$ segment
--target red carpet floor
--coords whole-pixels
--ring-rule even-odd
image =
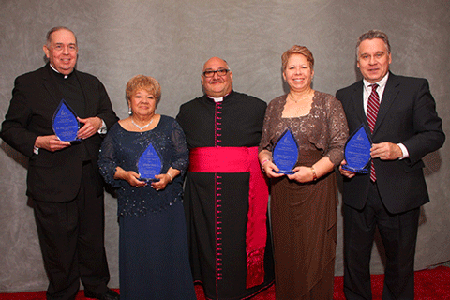
[[[415,299],[426,300],[438,300],[450,299],[450,268],[448,267],[441,266],[431,270],[424,270],[415,272]],[[26,293],[0,293],[0,300],[45,300],[45,292],[28,292]],[[372,285],[373,300],[381,300],[382,285],[383,275],[371,275]],[[343,277],[335,277],[335,283],[334,300],[344,300],[345,298],[343,294]],[[251,298],[251,300],[275,300],[275,286],[272,287],[261,293]],[[196,286],[197,296],[198,300],[205,300],[202,290],[200,286]],[[75,299],[80,300],[85,299],[81,291]]]

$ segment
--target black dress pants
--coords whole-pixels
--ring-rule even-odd
[[[344,292],[347,299],[372,299],[369,267],[375,230],[378,226],[385,252],[386,260],[385,273],[382,297],[383,300],[394,299],[414,299],[414,281],[413,268],[420,207],[400,214],[392,214],[387,211],[382,202],[376,183],[371,182],[366,206],[361,211],[344,204]]]
[[[80,287],[80,278],[85,289],[98,293],[103,293],[107,291],[107,287],[110,277],[104,245],[104,201],[103,192],[99,197],[97,186],[97,174],[92,163],[85,163],[83,167],[83,177],[79,193],[73,201],[59,203],[40,201],[34,201],[35,207],[35,215],[39,240],[45,268],[50,282],[47,292],[47,299],[74,299]]]

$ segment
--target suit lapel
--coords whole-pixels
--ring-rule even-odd
[[[394,74],[390,73],[382,96],[382,99],[380,107],[375,125],[373,134],[375,134],[379,127],[381,126],[382,122],[390,108],[395,101],[397,97],[399,91],[398,88],[398,82],[397,78]]]
[[[363,99],[363,82],[361,81],[357,83],[353,92],[352,97],[351,103],[353,104],[356,115],[361,124],[363,124],[364,123],[367,127],[367,118],[364,110]]]

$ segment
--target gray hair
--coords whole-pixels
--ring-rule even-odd
[[[382,39],[385,45],[386,49],[388,53],[391,53],[390,44],[389,45],[389,40],[386,34],[379,30],[369,30],[369,31],[365,33],[359,37],[357,42],[355,51],[356,59],[358,62],[358,57],[359,47],[361,43],[362,42],[367,39],[371,39],[378,38]]]
[[[75,39],[75,43],[77,47],[78,46],[77,42],[77,38],[74,33],[73,31],[68,28],[64,26],[58,26],[51,28],[48,32],[46,36],[46,44],[47,48],[50,48],[52,40],[52,34],[60,30],[66,30],[70,32],[74,35]]]

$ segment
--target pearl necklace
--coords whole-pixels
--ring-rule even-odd
[[[133,120],[133,118],[131,118],[131,122],[133,125],[141,130],[143,130],[145,128],[149,127],[152,123],[153,121],[153,117],[152,120],[146,125],[142,126],[142,127],[136,124]]]

